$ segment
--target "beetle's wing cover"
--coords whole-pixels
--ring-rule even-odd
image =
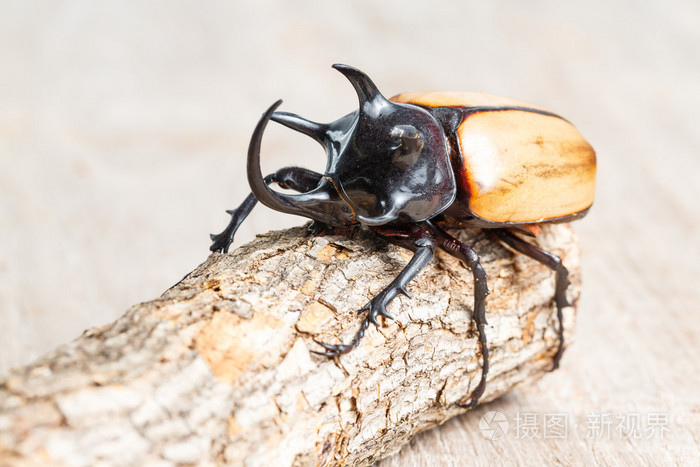
[[[488,222],[525,224],[565,219],[586,211],[593,203],[595,183],[596,157],[594,151],[571,123],[545,109],[521,101],[478,93],[446,92],[408,93],[397,95],[392,100],[434,107],[440,106],[461,107],[465,116],[457,131],[460,148],[459,160],[452,160],[458,185],[462,190],[457,199],[464,217],[475,216]]]

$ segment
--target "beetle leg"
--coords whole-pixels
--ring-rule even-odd
[[[332,357],[347,353],[358,346],[370,323],[379,326],[378,317],[382,316],[388,319],[394,319],[386,310],[386,306],[400,293],[409,297],[406,287],[410,282],[430,261],[434,255],[436,249],[434,236],[429,229],[416,225],[412,225],[407,228],[399,229],[392,229],[382,228],[373,230],[380,236],[391,242],[414,251],[414,255],[406,266],[392,282],[368,302],[360,311],[367,311],[367,315],[350,343],[334,345],[315,341],[328,351],[324,352],[313,352],[319,355]]]
[[[557,308],[558,330],[559,346],[553,358],[553,362],[552,371],[558,368],[564,349],[563,318],[562,313],[562,309],[570,305],[566,297],[566,291],[570,283],[568,279],[568,271],[564,266],[559,257],[538,247],[524,240],[507,230],[503,229],[494,229],[491,232],[507,245],[519,252],[541,263],[555,271],[555,300]]]
[[[482,372],[480,382],[470,395],[460,400],[456,405],[465,408],[474,408],[485,391],[486,379],[489,369],[489,354],[488,343],[485,331],[486,320],[485,311],[486,299],[489,293],[486,274],[480,263],[478,254],[470,247],[452,236],[436,225],[430,224],[437,234],[438,246],[461,261],[472,271],[474,284],[474,306],[473,319],[477,328],[482,357]]]
[[[299,167],[287,167],[281,169],[276,172],[265,177],[264,180],[266,184],[276,183],[283,188],[288,188],[300,192],[305,192],[313,190],[318,184],[322,178],[321,174]],[[240,206],[233,210],[227,210],[226,212],[231,215],[231,219],[224,231],[218,234],[211,234],[210,237],[213,242],[210,247],[210,251],[227,253],[236,232],[241,224],[248,216],[257,203],[256,197],[251,193],[246,198]]]

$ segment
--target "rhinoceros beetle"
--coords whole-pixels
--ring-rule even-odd
[[[559,342],[552,369],[557,368],[564,349],[562,309],[567,306],[568,273],[560,258],[523,239],[521,235],[535,235],[541,223],[571,221],[585,215],[593,202],[596,159],[593,149],[567,120],[545,109],[516,100],[479,93],[457,92],[403,93],[386,100],[369,77],[356,68],[338,64],[333,66],[349,80],[359,97],[359,109],[331,123],[316,123],[291,113],[276,111],[282,101],[275,102],[262,116],[253,133],[247,156],[247,176],[252,192],[236,210],[227,211],[232,217],[227,229],[212,237],[211,251],[227,252],[237,229],[258,201],[275,210],[310,218],[315,234],[352,232],[362,224],[387,241],[413,251],[413,257],[395,279],[363,307],[367,314],[351,343],[334,345],[316,341],[325,351],[314,353],[331,357],[352,351],[359,343],[370,323],[379,326],[378,316],[392,319],[385,308],[398,293],[408,296],[407,284],[427,265],[439,247],[463,262],[472,271],[475,290],[473,315],[481,348],[482,376],[475,390],[457,403],[463,407],[473,407],[483,393],[489,366],[485,310],[487,277],[474,250],[445,231],[444,227],[481,227],[513,249],[546,265],[555,272],[555,301],[557,310]],[[263,177],[260,166],[260,141],[269,119],[311,137],[326,149],[327,164],[323,175],[300,167],[287,167]],[[300,194],[284,194],[268,188],[273,182]]]

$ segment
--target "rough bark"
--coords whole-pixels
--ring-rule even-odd
[[[157,300],[134,306],[114,323],[86,331],[81,337],[28,366],[12,371],[0,385],[0,465],[192,464],[203,465],[366,465],[396,451],[415,434],[465,411],[453,405],[479,382],[480,362],[475,329],[470,317],[473,300],[471,271],[443,252],[410,285],[412,300],[399,295],[387,309],[397,320],[369,330],[359,349],[334,360],[309,353],[318,348],[313,339],[329,342],[348,341],[361,323],[357,311],[404,267],[411,254],[362,232],[354,239],[307,236],[303,228],[265,234],[228,255],[215,254]],[[491,370],[482,403],[497,397],[548,372],[557,343],[552,272],[529,258],[513,254],[479,231],[453,231],[478,251],[489,278],[490,293],[487,310]],[[546,226],[536,242],[561,256],[571,272],[570,300],[576,304],[580,283],[578,247],[570,226]],[[565,309],[566,338],[570,341],[576,308]]]

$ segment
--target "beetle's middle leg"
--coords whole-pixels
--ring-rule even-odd
[[[437,235],[438,246],[464,263],[472,272],[474,284],[474,304],[473,319],[477,327],[479,343],[481,348],[482,362],[482,372],[480,382],[471,394],[458,401],[456,405],[465,408],[471,408],[475,407],[479,399],[484,393],[489,366],[489,354],[488,343],[485,331],[486,320],[485,311],[486,299],[489,293],[486,274],[479,260],[478,254],[470,247],[452,236],[436,225],[431,224]]]
[[[566,291],[570,283],[568,279],[568,271],[564,266],[559,257],[540,248],[520,238],[510,231],[503,229],[494,229],[492,231],[495,236],[509,246],[519,252],[547,266],[555,272],[555,300],[557,309],[558,329],[559,346],[553,358],[553,365],[552,370],[557,369],[564,350],[563,318],[562,313],[562,309],[570,305],[566,297]]]
[[[263,179],[266,184],[277,183],[280,187],[294,190],[300,192],[305,192],[310,191],[318,185],[322,177],[319,173],[299,167],[285,167],[274,173],[270,174]],[[227,227],[220,233],[211,235],[212,244],[209,250],[224,253],[228,252],[229,247],[233,240],[235,234],[241,224],[248,216],[257,203],[257,198],[251,192],[237,209],[225,211],[231,215],[231,219]]]
[[[400,293],[411,298],[406,288],[409,283],[430,261],[434,255],[436,247],[434,232],[424,224],[413,224],[406,227],[398,227],[394,228],[380,227],[371,229],[378,235],[390,242],[414,251],[414,255],[407,265],[392,282],[368,302],[360,311],[367,311],[367,315],[363,321],[359,329],[349,344],[328,344],[316,341],[320,345],[325,348],[326,352],[313,352],[319,355],[332,357],[347,353],[358,346],[370,323],[379,326],[378,317],[382,316],[389,319],[394,319],[386,310],[386,306]]]

